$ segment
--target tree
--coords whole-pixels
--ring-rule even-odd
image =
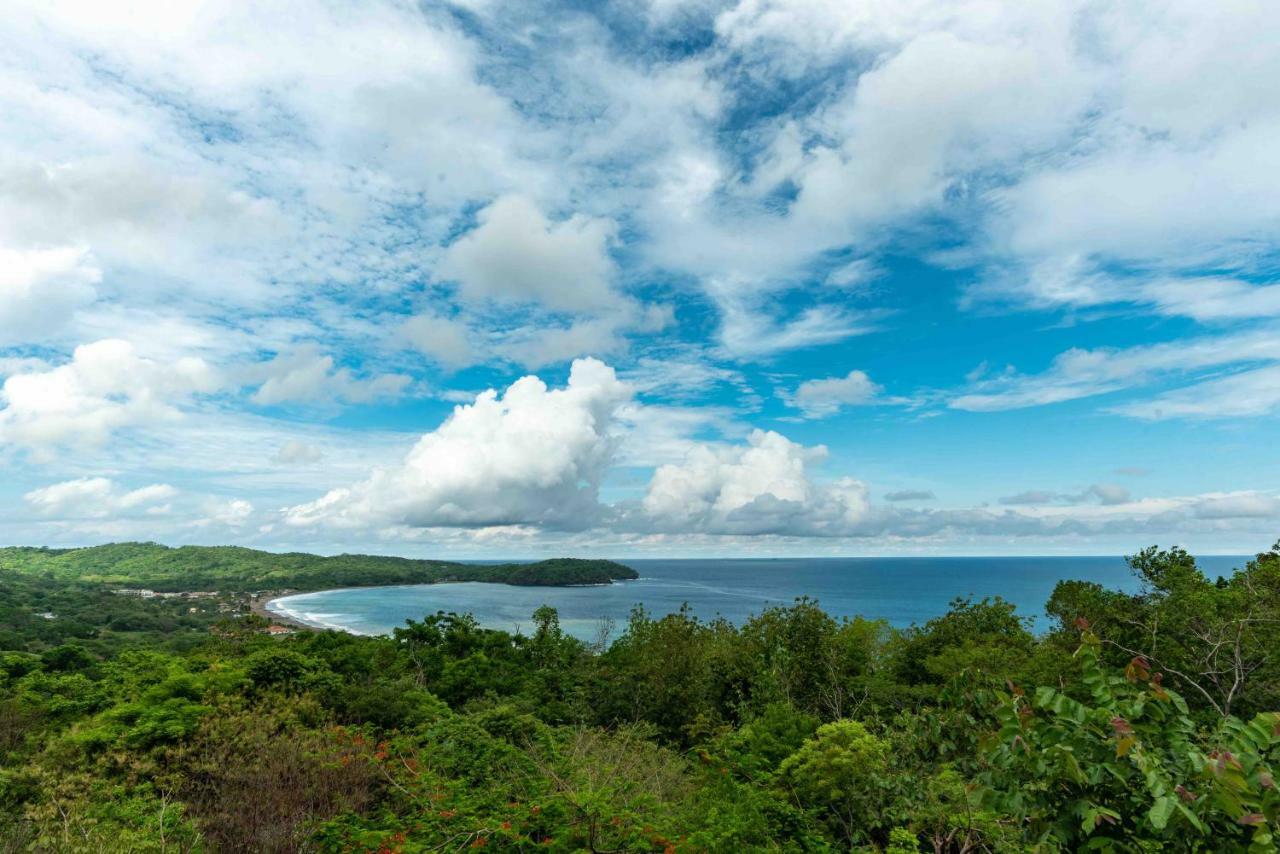
[[[999,712],[1001,728],[989,754],[991,763],[983,776],[989,806],[1017,822],[1025,840],[1051,850],[1225,850],[1274,851],[1273,829],[1280,816],[1280,797],[1274,781],[1280,750],[1280,713],[1261,714],[1248,723],[1228,715],[1203,738],[1180,695],[1164,686],[1161,673],[1151,671],[1144,660],[1135,659],[1122,679],[1106,670],[1101,659],[1102,642],[1091,632],[1084,631],[1078,653],[1089,700],[1083,703],[1054,688],[1042,687],[1030,698],[1017,689],[1004,696]]]
[[[1224,718],[1239,709],[1249,713],[1280,706],[1280,580],[1280,542],[1269,552],[1260,555],[1229,577],[1212,581],[1198,568],[1194,558],[1179,547],[1161,551],[1153,546],[1127,559],[1144,588],[1133,596],[1079,584],[1059,584],[1049,604],[1049,612],[1058,618],[1062,634],[1082,618],[1093,628],[1105,644],[1127,657],[1141,656],[1150,666],[1169,675],[1177,686]]]
[[[888,808],[891,803],[891,786],[889,770],[889,744],[868,732],[861,722],[841,720],[823,726],[793,754],[784,761],[779,770],[779,779],[801,807],[815,812],[829,825],[835,837],[848,845],[869,841],[872,833],[885,828]]]

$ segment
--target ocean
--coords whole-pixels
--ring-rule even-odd
[[[956,597],[1000,597],[1015,604],[1019,613],[1033,618],[1038,629],[1047,627],[1043,607],[1059,579],[1080,579],[1132,592],[1140,586],[1120,556],[1088,557],[940,557],[751,559],[647,559],[619,561],[638,571],[640,579],[599,586],[559,588],[513,586],[482,583],[458,583],[341,589],[286,596],[267,604],[271,611],[320,627],[339,629],[359,634],[387,634],[404,623],[440,611],[472,614],[484,627],[529,633],[533,611],[544,604],[557,608],[563,630],[586,641],[595,640],[611,620],[611,637],[620,634],[634,605],[642,605],[651,615],[662,616],[685,606],[703,620],[721,616],[737,624],[771,606],[791,603],[799,597],[810,597],[831,615],[882,619],[899,628],[922,623],[945,612]],[[1208,575],[1228,574],[1249,558],[1234,556],[1210,556],[1197,559]]]

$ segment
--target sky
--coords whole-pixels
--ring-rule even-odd
[[[991,0],[460,0],[456,2],[12,2],[0,22],[0,543],[60,546],[131,540],[452,557],[983,554],[1124,554],[1154,543],[1234,555],[1266,550],[1280,533],[1280,38],[1280,5],[1259,0],[1098,2]]]

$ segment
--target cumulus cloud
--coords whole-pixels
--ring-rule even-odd
[[[726,534],[782,534],[815,536],[848,534],[868,511],[868,489],[862,482],[846,477],[826,484],[813,479],[807,469],[826,457],[825,447],[804,447],[775,432],[754,430],[744,445],[715,446],[706,444],[696,446],[682,463],[661,465],[655,470],[641,505],[644,514],[661,529]]]
[[[607,251],[616,234],[616,227],[611,221],[575,215],[560,222],[551,222],[533,201],[520,195],[503,196],[481,211],[477,227],[451,244],[440,263],[439,276],[458,282],[459,294],[466,301],[533,302],[558,311],[588,311],[609,307],[619,300],[611,285],[616,269]]]
[[[290,524],[384,525],[477,527],[522,524],[578,529],[593,524],[599,513],[597,497],[601,480],[613,456],[616,441],[610,430],[616,411],[631,394],[610,367],[592,358],[574,361],[566,387],[552,390],[535,375],[517,380],[502,393],[492,390],[479,395],[471,405],[458,406],[440,427],[422,437],[399,466],[378,470],[368,479],[349,488],[335,489],[314,502],[288,508],[284,514]]]
[[[487,530],[486,537],[549,535],[577,530],[626,537],[661,537],[671,544],[690,538],[830,539],[1089,536],[1201,525],[1223,530],[1275,518],[1280,507],[1269,493],[1211,493],[1191,496],[1134,498],[1125,486],[1097,482],[1077,492],[1035,490],[1002,498],[1003,510],[985,507],[928,509],[891,506],[900,502],[935,500],[932,490],[902,490],[888,493],[882,506],[871,503],[868,485],[852,476],[821,477],[816,468],[828,458],[825,446],[807,447],[773,431],[754,430],[741,442],[705,442],[691,437],[714,426],[706,412],[641,403],[607,365],[592,359],[575,361],[566,387],[552,389],[535,376],[523,377],[501,393],[489,390],[456,410],[440,427],[422,437],[401,464],[380,468],[353,486],[334,489],[313,502],[286,507],[282,517],[293,527],[359,528],[408,537],[415,528]],[[656,466],[639,500],[600,501],[600,485],[608,472],[622,466]]]
[[[27,504],[42,515],[66,519],[85,518],[111,518],[127,514],[168,512],[168,505],[162,504],[179,493],[175,488],[166,484],[154,484],[132,490],[125,490],[112,480],[100,476],[65,481],[30,491],[23,496]]]
[[[800,409],[807,418],[821,418],[836,414],[842,407],[872,403],[882,390],[864,371],[854,369],[845,376],[803,381],[786,399],[789,406]]]
[[[440,3],[145,4],[132,16],[109,4],[22,1],[2,22],[0,109],[0,347],[0,445],[90,452],[59,478],[127,457],[138,472],[161,460],[218,472],[231,451],[274,489],[258,506],[293,504],[336,483],[355,483],[389,456],[357,453],[355,439],[324,440],[326,467],[261,412],[226,416],[235,406],[378,401],[406,392],[408,379],[370,367],[416,349],[435,371],[557,364],[581,355],[609,356],[644,380],[649,401],[619,405],[608,420],[635,442],[621,459],[679,466],[710,436],[737,442],[770,380],[754,363],[895,327],[884,293],[899,294],[898,247],[977,282],[963,305],[1053,311],[1046,323],[1118,310],[1156,316],[1115,343],[1168,332],[1165,344],[1067,349],[1048,367],[972,377],[960,390],[929,393],[952,409],[989,413],[1112,394],[1105,412],[1136,419],[1250,418],[1280,410],[1280,335],[1259,321],[1280,316],[1274,271],[1280,204],[1280,105],[1267,82],[1280,77],[1280,51],[1257,37],[1280,26],[1274,3],[1008,1],[664,0],[612,9],[609,25],[584,5],[467,0],[461,19]],[[1106,485],[997,511],[869,508],[856,524],[832,522],[858,501],[833,498],[806,456],[802,474],[721,515],[719,490],[685,531],[843,531],[929,536],[941,529],[1028,535],[1049,525],[1145,524],[1159,516],[1206,527],[1234,523],[1216,513],[1267,506],[1257,498],[1136,500]],[[424,474],[390,476],[335,503],[349,518],[478,521],[481,490],[455,479],[441,450]],[[797,411],[814,418],[871,399],[859,377],[817,375],[788,393]],[[494,497],[491,518],[542,519],[523,499],[543,488],[509,465],[511,504]],[[679,531],[677,519],[577,503],[646,531]],[[146,449],[100,445],[116,431],[144,425]],[[245,381],[249,393],[203,402],[225,373]],[[923,288],[894,303],[905,326],[930,317],[914,313]],[[721,469],[748,445],[705,445]],[[905,359],[884,384],[900,388],[921,360]],[[262,353],[280,353],[248,380],[238,367]],[[114,357],[102,339],[131,340],[137,349]],[[660,46],[697,32],[678,57]],[[1215,334],[1176,338],[1193,324],[1213,325]],[[679,314],[642,304],[651,298],[678,302]],[[885,289],[863,287],[884,270]],[[615,22],[632,36],[609,38]]]
[[[85,247],[65,246],[59,248],[18,250],[0,247],[0,345],[37,341],[66,324],[75,310],[92,302],[96,295],[96,287],[103,275]]]
[[[114,430],[135,425],[167,421],[180,417],[180,406],[197,394],[212,392],[220,383],[213,369],[200,358],[187,357],[165,364],[139,355],[132,343],[120,340],[105,340],[77,347],[68,363],[47,369],[37,369],[10,375],[0,389],[0,443],[42,450],[69,443],[94,445],[103,443]]]

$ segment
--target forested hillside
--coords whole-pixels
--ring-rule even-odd
[[[64,553],[7,551],[0,580],[0,851],[166,852],[689,851],[1273,851],[1280,812],[1280,550],[1261,555],[1228,578],[1207,578],[1184,551],[1150,549],[1130,559],[1144,587],[1137,596],[1064,581],[1047,604],[1053,627],[1038,637],[1005,601],[957,601],[947,614],[904,632],[867,619],[834,620],[810,600],[767,610],[741,626],[635,612],[621,639],[594,649],[562,633],[554,610],[540,609],[529,636],[482,629],[465,615],[429,614],[382,638],[319,632],[267,637],[260,621],[187,600],[143,600],[110,592],[122,562],[68,561]],[[177,555],[205,556],[196,578],[233,577],[253,587],[252,552],[122,546],[153,579],[178,576]]]
[[[145,587],[159,591],[198,590],[238,591],[283,588],[311,590],[333,587],[471,581],[531,585],[596,584],[637,577],[634,570],[608,560],[555,559],[525,564],[484,565],[366,555],[342,555],[326,557],[302,553],[278,554],[231,546],[217,547],[190,546],[171,548],[155,543],[120,543],[78,549],[0,548],[0,571],[41,575],[61,579]]]

